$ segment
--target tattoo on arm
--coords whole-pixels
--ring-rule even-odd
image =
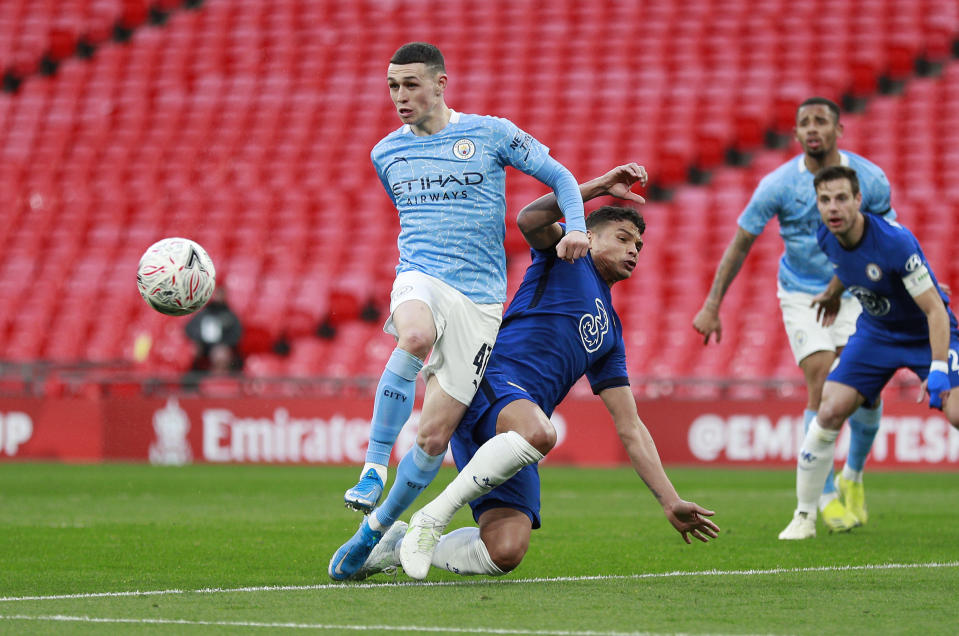
[[[644,477],[640,476],[642,480],[646,486],[650,491],[656,499],[657,501],[661,502],[662,498],[661,494],[656,491]]]

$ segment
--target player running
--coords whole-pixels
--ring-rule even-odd
[[[532,529],[540,527],[539,477],[536,464],[556,443],[556,434],[548,418],[576,381],[585,374],[609,410],[634,468],[656,497],[669,520],[688,543],[691,536],[706,542],[720,530],[708,517],[714,513],[679,497],[663,469],[653,441],[638,415],[628,381],[621,323],[612,305],[610,286],[633,275],[646,222],[631,208],[603,206],[587,217],[590,255],[571,264],[557,257],[555,247],[564,234],[555,195],[544,196],[526,207],[517,220],[532,248],[533,261],[507,311],[482,384],[452,439],[453,455],[461,472],[442,494],[414,515],[404,539],[402,522],[395,523],[364,564],[351,567],[353,574],[343,578],[362,578],[402,561],[405,572],[415,578],[424,579],[432,562],[456,573],[500,575],[515,568],[525,555]],[[638,179],[645,181],[645,170],[631,163],[579,187],[585,201],[606,193],[641,201],[628,187]],[[480,528],[464,528],[439,538],[455,511],[469,501]],[[355,537],[334,556],[330,572],[337,579],[334,566],[353,557],[336,558],[360,547]]]
[[[505,240],[505,168],[509,165],[540,180],[555,191],[570,230],[557,247],[559,257],[575,261],[587,252],[583,204],[573,175],[548,155],[549,149],[505,119],[454,112],[445,104],[444,94],[448,81],[443,54],[432,44],[413,42],[400,47],[390,60],[386,81],[402,126],[376,144],[370,155],[375,169],[398,211],[401,229],[398,239],[400,257],[385,330],[398,339],[376,390],[366,462],[358,484],[343,495],[346,505],[368,514],[381,498],[393,443],[413,410],[416,378],[421,369],[427,382],[414,452],[398,467],[397,482],[410,485],[409,496],[414,497],[421,484],[428,484],[440,468],[449,436],[470,403],[481,379],[501,321],[506,292]],[[378,521],[371,519],[371,532],[380,532]]]
[[[694,318],[693,325],[707,344],[714,333],[718,344],[723,333],[718,311],[726,291],[737,274],[753,243],[772,217],[777,217],[785,247],[778,271],[778,294],[784,324],[795,359],[805,378],[808,396],[803,421],[807,428],[819,407],[824,379],[853,331],[860,310],[859,303],[849,295],[844,296],[837,319],[828,328],[820,325],[810,304],[811,299],[826,287],[833,273],[829,263],[815,241],[819,218],[812,183],[814,175],[824,167],[836,165],[849,166],[860,172],[864,211],[891,219],[897,215],[891,207],[889,182],[880,168],[863,157],[838,149],[837,143],[843,132],[839,107],[828,99],[813,97],[802,102],[797,109],[795,135],[804,152],[763,178],[738,221],[738,227],[718,266],[712,286],[702,308]],[[819,503],[824,523],[833,531],[845,531],[868,520],[861,474],[881,420],[881,403],[871,408],[862,408],[851,414],[849,451],[842,473],[835,481],[828,479]]]
[[[778,535],[781,540],[797,540],[815,537],[816,498],[833,463],[837,436],[844,420],[860,406],[873,406],[879,399],[881,391],[899,367],[911,368],[923,381],[919,402],[928,393],[930,407],[943,410],[950,423],[959,429],[959,392],[950,389],[959,385],[959,328],[947,300],[914,235],[900,224],[861,212],[862,196],[856,171],[846,166],[833,166],[820,171],[813,180],[822,224],[818,231],[818,243],[836,271],[826,290],[812,299],[818,315],[827,326],[836,319],[843,290],[847,289],[860,300],[863,310],[836,368],[829,374],[817,416],[812,419],[800,450],[797,465],[797,508],[789,525]]]

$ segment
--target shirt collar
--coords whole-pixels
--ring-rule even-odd
[[[804,173],[808,171],[804,161],[805,155],[804,153],[797,158],[798,164],[798,169],[800,173]],[[841,151],[839,151],[840,157],[840,165],[847,167],[850,165],[850,160],[848,155]]]
[[[451,115],[448,124],[455,124],[459,122],[460,118],[460,114],[456,111],[451,109]],[[404,133],[413,134],[410,125],[406,124],[404,127]]]

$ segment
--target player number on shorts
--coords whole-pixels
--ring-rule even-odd
[[[488,345],[487,343],[483,343],[473,360],[473,364],[476,368],[476,375],[481,376],[484,372],[492,350],[492,346]]]
[[[949,358],[951,370],[954,372],[959,372],[959,354],[955,349],[950,349],[948,353],[949,353]]]

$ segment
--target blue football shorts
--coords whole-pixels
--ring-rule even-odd
[[[529,394],[509,384],[493,370],[487,369],[486,375],[451,440],[451,448],[457,469],[461,470],[474,455],[481,445],[496,435],[496,422],[499,414],[504,407],[515,400],[522,399],[532,401]],[[505,507],[523,512],[531,519],[533,529],[540,528],[540,482],[537,463],[522,468],[517,474],[499,486],[469,503],[474,519],[478,522],[480,515],[487,510]]]
[[[922,381],[927,377],[931,360],[930,347],[928,339],[908,342],[894,343],[876,337],[859,329],[850,338],[840,356],[838,366],[828,375],[827,380],[842,383],[855,389],[864,396],[866,408],[873,408],[878,401],[881,391],[899,368],[910,368]],[[952,332],[948,357],[950,387],[959,387],[959,334]]]

